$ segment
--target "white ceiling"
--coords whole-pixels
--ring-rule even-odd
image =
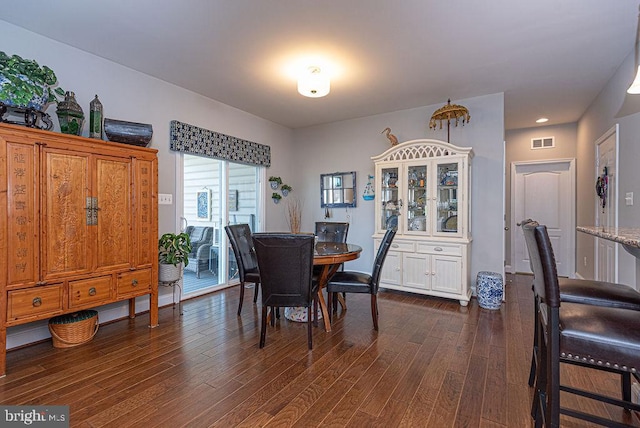
[[[105,1],[63,0],[49,1],[23,0],[6,3],[0,10],[1,19],[283,125],[294,128],[406,109],[499,92],[505,92],[505,123],[507,129],[536,126],[534,120],[542,115],[550,118],[548,124],[576,122],[623,61],[634,49],[639,0],[290,0],[112,0]],[[298,95],[292,68],[316,64],[332,72],[331,93],[325,98],[312,99]]]

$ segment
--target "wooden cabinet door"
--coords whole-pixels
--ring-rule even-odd
[[[14,287],[33,286],[39,281],[39,254],[38,250],[39,242],[38,212],[39,208],[38,161],[38,146],[32,141],[24,141],[17,139],[1,140],[0,159],[6,159],[6,168],[0,167],[0,188],[0,194],[4,194],[2,206],[6,213],[1,213],[0,226],[0,237],[7,246],[7,259],[5,267],[0,264],[2,275],[6,274],[6,285],[10,288]],[[6,230],[7,236],[2,236]]]
[[[87,199],[90,195],[90,154],[65,150],[54,147],[45,147],[42,152],[42,214],[41,223],[43,228],[41,249],[42,267],[42,278],[46,281],[74,274],[89,273],[92,268],[92,258],[94,247],[91,243],[91,231],[87,222]]]
[[[462,259],[459,257],[436,255],[432,256],[431,268],[435,275],[432,282],[432,290],[460,295],[462,291]]]
[[[96,270],[108,270],[131,267],[132,240],[131,209],[132,183],[131,160],[127,158],[118,158],[102,156],[96,156],[95,163],[95,186],[92,196],[97,197],[97,205],[96,244],[94,248],[96,255]]]

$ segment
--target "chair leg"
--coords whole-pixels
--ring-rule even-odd
[[[312,320],[311,305],[307,307],[307,317],[308,341],[308,349],[312,351]]]
[[[316,328],[318,325],[318,301],[317,297],[314,297],[313,300],[313,324]]]
[[[378,316],[377,299],[377,295],[375,294],[371,294],[371,308],[374,327],[374,330],[378,331]]]
[[[333,294],[335,293],[327,292],[327,304],[329,319],[330,323],[332,320],[332,314],[333,312],[332,308],[333,300]]]
[[[275,325],[275,319],[277,315],[276,314],[276,307],[271,307],[271,326],[274,327]]]
[[[239,317],[241,314],[242,307],[243,303],[244,295],[244,291],[245,287],[244,286],[244,282],[241,282],[240,285],[240,291],[239,304],[237,314]]]
[[[535,319],[534,328],[534,335],[532,351],[531,364],[529,377],[528,384],[531,388],[534,384],[536,373],[536,362],[539,358],[538,333],[539,326],[537,318],[538,314],[537,315],[537,308],[534,315]]]
[[[622,400],[627,402],[631,402],[631,374],[628,372],[623,372],[621,375]]]
[[[266,335],[267,315],[267,307],[263,305],[262,309],[261,326],[260,338],[260,342],[259,347],[262,348],[264,347]]]
[[[257,302],[258,295],[259,291],[259,283],[254,283],[254,294],[253,301],[255,305]]]

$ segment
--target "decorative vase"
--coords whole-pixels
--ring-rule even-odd
[[[0,101],[9,107],[13,107],[29,109],[33,109],[41,112],[48,100],[49,93],[48,85],[34,82],[25,75],[18,75],[19,79],[25,82],[25,87],[20,87],[18,91],[15,86],[5,75],[0,74]],[[30,88],[39,87],[42,95],[38,95],[35,91]]]
[[[276,198],[272,198],[274,203],[277,204],[280,202],[280,199]]]
[[[67,91],[65,95],[65,100],[59,103],[56,111],[59,121],[61,132],[66,134],[79,135],[81,134],[82,128],[84,121],[84,114],[82,109],[76,101],[74,92]]]
[[[281,189],[282,195],[286,197],[288,195],[289,191],[286,189]]]
[[[92,138],[102,139],[103,119],[103,107],[96,94],[94,99],[90,103],[89,135],[91,139]]]
[[[269,182],[272,189],[275,190],[278,188],[279,184],[277,181],[271,181]]]

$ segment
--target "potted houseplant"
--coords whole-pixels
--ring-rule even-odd
[[[272,199],[275,204],[278,204],[282,197],[279,193],[274,193],[276,192],[272,193]]]
[[[9,56],[4,52],[0,51],[0,102],[11,107],[33,109],[42,112],[46,104],[58,101],[57,95],[64,97],[65,91],[60,87],[53,89],[57,82],[57,78],[53,70],[46,66],[41,66],[34,60],[24,59],[17,55]]]
[[[283,184],[281,187],[281,189],[282,195],[286,197],[291,190],[292,192],[292,187],[286,184]]]
[[[159,258],[159,282],[173,282],[179,280],[182,269],[182,265],[187,266],[189,262],[188,257],[192,248],[189,235],[185,233],[176,234],[172,233],[165,233],[159,240],[158,244]]]
[[[282,179],[279,177],[275,176],[271,176],[268,180],[272,189],[277,189],[282,183]]]

